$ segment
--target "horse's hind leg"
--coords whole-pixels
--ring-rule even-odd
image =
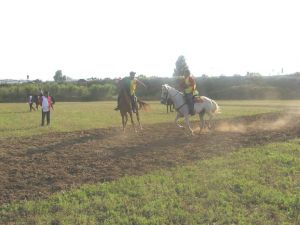
[[[199,134],[200,134],[205,126],[205,120],[204,119],[205,111],[203,111],[199,113],[200,123],[200,129]]]
[[[212,113],[209,113],[209,121],[208,119],[209,123],[208,121],[208,127],[209,129],[213,129],[214,128],[214,124],[212,123],[213,115]]]
[[[133,120],[133,116],[131,110],[129,113],[132,125],[135,131],[136,132],[137,132],[134,121]]]
[[[140,122],[139,113],[138,109],[136,112],[136,115],[137,119],[140,129],[141,130],[142,130],[142,126]]]

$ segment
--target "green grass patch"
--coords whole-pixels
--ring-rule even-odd
[[[53,195],[46,200],[21,202],[0,207],[0,219],[1,223],[35,224],[181,224],[300,224],[300,139],[283,143],[276,143],[256,148],[246,148],[224,156],[198,162],[192,165],[165,170],[156,171],[144,176],[125,177],[113,182],[96,185],[86,185],[78,189]]]
[[[116,102],[58,102],[55,106],[55,110],[51,112],[51,125],[48,127],[40,127],[41,121],[41,111],[33,112],[29,112],[28,104],[23,103],[11,104],[4,103],[0,104],[0,137],[30,136],[40,134],[54,132],[63,132],[84,130],[107,127],[121,127],[121,118],[119,112],[112,110],[116,107]],[[219,104],[220,104],[222,113],[217,116],[219,118],[225,118],[266,113],[282,110],[282,107],[278,107],[283,101],[273,101],[269,103],[268,101],[220,101]],[[172,123],[174,121],[175,113],[166,114],[166,106],[162,105],[158,102],[149,102],[151,109],[146,112],[141,112],[141,120],[143,124],[152,124],[164,122]],[[295,106],[300,105],[300,101],[291,101],[287,106]],[[197,120],[199,119],[196,115],[192,120]]]

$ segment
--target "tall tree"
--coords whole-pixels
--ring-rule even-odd
[[[179,56],[177,60],[175,65],[176,65],[175,69],[174,70],[173,77],[183,76],[184,72],[184,71],[188,69],[188,67],[186,63],[185,58],[182,54],[181,56]]]
[[[54,77],[53,77],[55,82],[62,82],[66,81],[66,76],[63,76],[62,71],[63,70],[57,70],[55,73]]]

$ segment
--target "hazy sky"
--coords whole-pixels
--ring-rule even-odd
[[[0,79],[26,79],[27,74],[33,79],[52,80],[56,70],[62,70],[63,74],[74,78],[103,77],[123,77],[133,70],[140,74],[144,74],[148,76],[172,76],[176,61],[179,55],[184,55],[192,73],[197,76],[204,74],[211,76],[240,74],[244,76],[246,72],[258,72],[264,75],[276,74],[283,68],[285,73],[292,73],[300,70],[300,31],[299,26],[300,16],[299,9],[300,2],[296,0],[200,0],[104,0],[1,0],[0,5]]]

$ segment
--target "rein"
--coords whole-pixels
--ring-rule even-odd
[[[182,105],[177,108],[174,109],[177,111],[183,107],[183,106],[187,104],[188,103],[183,103]]]

